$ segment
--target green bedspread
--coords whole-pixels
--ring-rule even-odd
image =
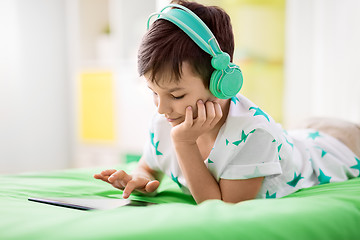
[[[108,184],[92,178],[93,173],[97,173],[99,169],[78,169],[52,172],[0,176],[0,240],[21,239],[25,240],[38,239],[54,240],[59,239],[105,239],[188,239],[328,239],[360,239],[360,178],[353,179],[346,182],[321,185],[303,190],[281,199],[252,200],[237,204],[229,204],[216,200],[209,200],[199,205],[195,204],[192,198],[181,193],[176,184],[166,178],[161,185],[157,196],[153,197],[132,196],[135,198],[160,203],[164,203],[145,207],[123,207],[111,210],[103,210],[83,211],[42,204],[28,201],[27,197],[117,198],[121,198],[121,192],[113,188]],[[124,167],[128,169],[133,168],[133,163]]]

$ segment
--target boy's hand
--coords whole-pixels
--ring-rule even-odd
[[[123,198],[128,198],[131,193],[135,190],[137,190],[143,193],[150,193],[155,191],[158,187],[160,183],[156,180],[152,180],[146,177],[133,175],[133,176],[128,174],[122,170],[117,171],[116,169],[103,170],[100,174],[95,174],[93,178],[102,180],[110,184],[114,187],[123,190]]]
[[[190,106],[186,108],[185,119],[182,123],[178,125],[173,127],[171,131],[171,135],[174,142],[180,142],[192,144],[196,143],[199,136],[215,127],[222,117],[222,110],[220,104],[216,102],[212,102],[208,101],[204,104],[202,100],[198,100],[197,104],[198,110],[198,114],[196,119],[193,119],[193,114],[192,107]]]

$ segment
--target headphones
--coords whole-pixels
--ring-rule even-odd
[[[197,15],[187,8],[178,4],[170,4],[162,9],[160,12],[151,14],[148,19],[147,25],[147,29],[149,29],[149,24],[152,17],[157,15],[157,19],[164,19],[169,21],[178,26],[182,30],[203,50],[212,56],[211,63],[212,67],[215,69],[211,76],[209,88],[212,94],[216,97],[222,99],[228,99],[234,97],[241,89],[243,82],[243,77],[240,68],[235,64],[230,62],[230,58],[229,54],[222,51],[214,35],[207,26]],[[164,12],[165,8],[169,11]]]

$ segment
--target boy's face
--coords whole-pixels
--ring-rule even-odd
[[[213,96],[209,90],[205,87],[201,78],[193,73],[192,69],[188,63],[184,62],[182,65],[182,75],[179,82],[169,81],[165,79],[160,79],[159,84],[153,83],[149,80],[149,75],[145,74],[148,86],[153,92],[154,102],[159,113],[164,115],[171,125],[175,126],[181,123],[185,120],[185,110],[187,106],[191,106],[193,110],[193,117],[196,118],[198,114],[197,109],[197,101],[202,100],[203,102],[210,101],[214,102],[220,100]],[[163,74],[164,78],[167,74]]]

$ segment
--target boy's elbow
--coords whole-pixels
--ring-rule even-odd
[[[245,201],[255,199],[251,197],[249,197],[235,198],[223,197],[220,199],[224,202],[229,203],[235,203],[233,204],[239,203]]]

